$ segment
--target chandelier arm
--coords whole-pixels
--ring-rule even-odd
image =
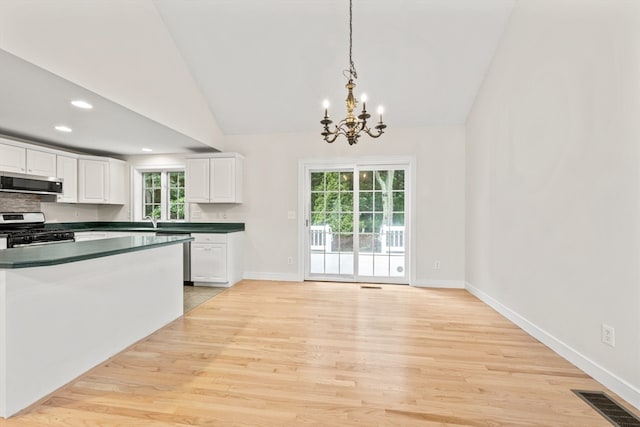
[[[367,130],[367,134],[371,137],[373,138],[377,138],[381,136],[384,133],[383,130],[381,130],[379,129],[377,134],[371,133],[371,131],[369,130]]]

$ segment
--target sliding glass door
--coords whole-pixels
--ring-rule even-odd
[[[319,165],[307,165],[305,169],[305,198],[306,202],[305,221],[306,232],[305,241],[305,278],[309,280],[360,281],[391,283],[408,283],[409,238],[408,187],[409,165],[401,163],[395,164],[363,164],[337,166]]]

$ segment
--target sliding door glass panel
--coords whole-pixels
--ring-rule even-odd
[[[311,172],[311,221],[309,232],[310,273],[324,275],[353,275],[353,171],[323,171],[321,172]]]
[[[404,170],[359,170],[359,220],[358,233],[360,245],[360,250],[358,254],[358,275],[362,276],[385,277],[403,277],[405,266],[405,223],[404,218],[405,210],[405,175]]]

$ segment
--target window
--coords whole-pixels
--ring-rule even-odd
[[[165,221],[168,220],[184,220],[186,216],[185,213],[185,188],[184,171],[146,171],[141,173],[142,183],[142,217],[150,217]]]

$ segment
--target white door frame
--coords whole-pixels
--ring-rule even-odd
[[[299,217],[298,242],[298,259],[303,260],[299,265],[298,275],[303,280],[334,280],[355,282],[359,281],[410,284],[414,282],[415,248],[415,233],[413,225],[415,215],[414,206],[415,190],[415,158],[411,156],[391,156],[383,158],[335,159],[304,159],[299,161],[298,183]],[[354,171],[354,197],[355,195],[357,172],[362,169],[384,169],[385,165],[390,167],[401,166],[406,168],[405,177],[405,224],[406,230],[405,234],[407,253],[405,257],[405,277],[396,279],[392,277],[383,278],[377,277],[359,277],[357,269],[357,262],[354,258],[354,275],[350,278],[343,276],[338,277],[331,275],[309,277],[309,257],[307,251],[309,244],[310,207],[308,197],[310,190],[310,172],[314,170],[339,170],[350,169]],[[354,199],[354,221],[359,217],[357,204]],[[353,247],[356,254],[357,248]]]

